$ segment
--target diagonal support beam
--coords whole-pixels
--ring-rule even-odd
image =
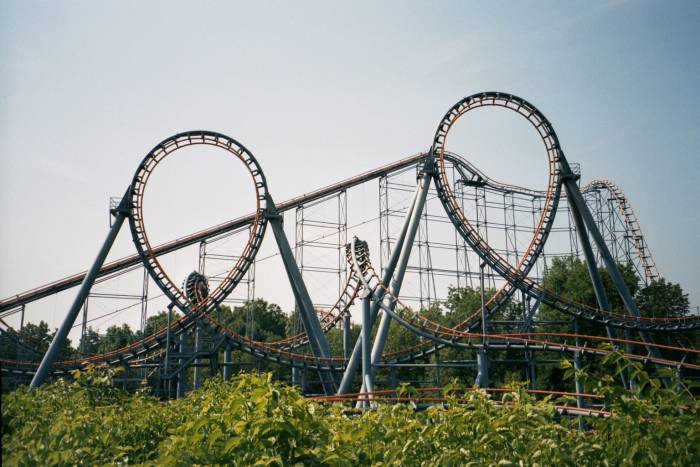
[[[391,284],[391,294],[396,297],[399,296],[411,252],[427,196],[433,178],[432,163],[422,175],[420,185],[420,191],[410,218],[405,239],[402,245],[398,263],[394,278]],[[391,315],[382,311],[379,325],[372,348],[372,379],[376,374],[377,369],[375,365],[379,363],[383,352],[391,321]],[[393,311],[396,306],[396,301],[392,299],[389,303],[389,308]]]
[[[575,175],[571,171],[567,164],[564,169],[566,173],[563,175],[564,184],[569,202],[573,209],[574,217],[575,221],[577,212],[585,225],[586,229],[578,229],[580,233],[585,235],[586,230],[592,238],[610,275],[614,285],[620,296],[628,313],[639,318],[641,315],[628,288],[627,287],[614,259],[611,254],[590,212],[576,183]],[[648,343],[653,343],[651,336],[645,331],[638,331],[642,340]],[[648,353],[655,357],[659,357],[660,353],[658,349],[650,346],[646,346]],[[589,268],[595,268],[595,261],[588,261]],[[596,283],[594,279],[594,288]]]
[[[399,295],[410,254],[434,172],[434,161],[428,160],[420,177],[412,207],[409,211],[394,251],[390,264],[391,268],[387,268],[383,282],[384,286],[394,277],[391,283],[392,288],[391,293],[395,296]],[[376,366],[381,357],[391,321],[391,316],[381,310],[381,319],[372,348],[371,356],[370,381],[376,374]],[[372,311],[377,310],[374,315],[370,312],[370,325],[373,325],[380,306],[384,298],[384,290],[380,289],[381,293],[374,296]],[[351,369],[349,364],[342,381],[348,385],[355,370]],[[361,392],[368,390],[366,383],[363,377]],[[388,303],[392,311],[396,307],[396,302],[392,300]],[[341,383],[341,390],[347,391],[346,387]]]
[[[421,190],[422,185],[418,183],[412,199],[410,203],[400,232],[397,237],[393,252],[383,274],[382,285],[387,286],[393,276],[399,257],[413,211]],[[338,394],[346,394],[351,390],[352,380],[360,365],[362,350],[362,340],[360,335],[357,339],[353,348],[352,353],[347,363],[338,392]],[[384,288],[377,288],[372,299],[372,304],[370,312],[370,326],[373,326],[380,309],[379,305],[385,294]]]
[[[323,332],[317,315],[290,246],[282,224],[282,218],[269,194],[266,201],[267,209],[266,215],[271,225],[284,266],[289,279],[304,327],[308,337],[311,350],[314,356],[318,357],[327,358],[331,356],[330,347]],[[324,390],[327,395],[335,393],[337,384],[334,375],[331,370],[319,370],[319,374]]]

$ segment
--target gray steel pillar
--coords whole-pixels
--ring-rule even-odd
[[[350,346],[351,348],[351,320],[350,313],[346,312],[343,318],[343,351],[345,359],[349,358],[351,351]]]
[[[617,265],[596,225],[594,220],[575,182],[575,178],[571,176],[567,176],[564,180],[567,196],[571,204],[577,207],[585,224],[588,228],[588,233],[592,236],[612,280],[628,312],[636,317],[640,317],[640,313],[629,290],[626,285]],[[648,343],[653,343],[653,340],[647,332],[639,330],[639,333],[642,340]],[[646,346],[648,352],[653,356],[660,357],[660,353],[657,348],[650,346]]]
[[[487,323],[485,303],[485,290],[484,269],[488,263],[482,262],[480,265],[480,303],[481,307],[482,329],[482,344],[486,342],[487,338],[486,336],[487,332]]]
[[[537,378],[536,369],[536,362],[534,352],[529,349],[526,353],[528,362],[529,378],[528,376],[529,382],[529,389],[536,389],[536,376]]]
[[[481,388],[489,388],[489,368],[488,355],[487,350],[485,346],[481,346],[478,350],[477,357],[477,370],[476,385]]]
[[[184,356],[187,352],[187,346],[185,333],[181,332],[179,336],[179,351],[180,355],[179,362],[180,370],[178,373],[177,388],[176,390],[177,398],[180,398],[184,396],[187,390],[186,375],[187,375],[186,370],[184,366],[185,361]]]
[[[309,340],[309,345],[315,357],[331,357],[330,347],[322,330],[321,325],[291,249],[282,224],[282,219],[271,197],[268,194],[267,203],[267,216],[271,226],[296,300],[305,330]],[[336,390],[335,375],[330,371],[319,370],[319,374],[324,390],[327,395],[333,394]]]
[[[232,366],[232,351],[231,346],[228,342],[225,347],[224,354],[223,380],[229,380],[231,377],[233,369]]]
[[[115,216],[114,222],[94,262],[86,275],[80,288],[64,320],[56,333],[31,382],[30,388],[34,388],[42,384],[45,380],[64,343],[97,276],[129,211],[128,206],[128,190],[120,202],[120,206],[111,213]]]
[[[396,367],[392,366],[390,368],[390,386],[393,390],[394,389],[398,386],[398,381],[397,376]]]
[[[526,367],[525,372],[526,378],[529,382],[528,386],[531,390],[536,388],[536,366],[534,352],[530,350],[525,350]],[[525,333],[530,333],[532,326],[532,317],[534,313],[529,296],[523,292],[521,292],[523,307],[523,326]]]
[[[421,190],[421,185],[418,183],[410,204],[401,230],[398,236],[390,259],[384,272],[382,280],[382,284],[387,286],[392,277],[397,264],[406,233],[416,201]],[[353,377],[359,366],[361,361],[361,336],[358,336],[349,359],[337,394],[345,394],[350,391]],[[379,288],[375,292],[370,314],[370,319],[373,326],[379,310],[379,304],[385,294],[384,289]]]
[[[363,386],[366,390],[361,392],[373,392],[373,381],[371,355],[371,328],[370,315],[371,295],[369,291],[363,288],[362,313],[362,328],[361,332],[362,348],[362,375]],[[366,408],[368,405],[366,401],[363,404]]]
[[[195,390],[200,389],[202,376],[201,369],[199,365],[201,362],[199,355],[202,349],[202,341],[203,337],[202,334],[203,330],[201,324],[197,323],[195,330],[195,353],[197,356],[194,360],[194,370],[193,387]]]
[[[421,218],[421,215],[433,176],[433,172],[428,172],[422,176],[419,196],[416,200],[406,233],[406,237],[403,243],[397,266],[396,273],[392,282],[392,288],[391,292],[393,296],[398,297],[402,285],[411,251]],[[372,365],[379,363],[387,337],[391,321],[391,316],[382,310],[380,322],[375,338],[372,349]],[[396,306],[396,301],[392,300],[388,304],[390,310],[394,310]],[[373,377],[376,372],[376,368],[372,368]]]
[[[583,393],[583,386],[579,377],[576,373],[575,380],[575,393],[580,394],[576,396],[576,404],[578,409],[584,408],[584,403],[583,396],[579,395]],[[574,364],[574,368],[576,372],[580,371],[582,367],[581,362],[581,356],[579,351],[575,351],[573,356]],[[584,429],[584,425],[582,416],[579,416],[578,420],[579,422],[579,429]]]
[[[440,352],[439,347],[435,344],[434,348],[435,371],[435,387],[441,387],[441,377]]]
[[[601,309],[611,311],[611,307],[608,300],[601,277],[598,270],[594,254],[587,234],[588,229],[584,221],[576,199],[576,195],[571,190],[575,190],[579,195],[580,200],[584,203],[584,210],[592,218],[575,182],[574,176],[571,188],[568,183],[565,186],[570,205],[570,212],[573,218],[584,254],[598,304]],[[609,338],[613,339],[619,337],[617,332],[612,326],[606,326],[606,332]],[[626,369],[619,374],[624,388],[629,388],[629,383]],[[611,345],[615,348],[620,347],[612,340]],[[600,236],[600,234],[594,224],[593,230]],[[619,273],[616,264],[614,267],[615,271]]]
[[[581,245],[585,257],[588,270],[592,283],[599,308],[607,311],[611,311],[611,309],[601,277],[598,270],[594,254],[587,233],[587,229],[580,212],[575,202],[570,202],[569,211],[574,221],[575,226]],[[617,338],[616,330],[610,326],[606,326],[606,332],[609,338]],[[614,342],[610,343],[615,346]]]
[[[170,358],[171,336],[172,309],[174,305],[172,302],[168,307],[166,335],[166,344],[164,362],[163,374],[165,378],[164,382],[166,398],[170,398],[172,396],[171,391],[171,383],[172,379],[169,374],[170,368],[169,369]]]

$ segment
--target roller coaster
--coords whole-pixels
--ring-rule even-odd
[[[396,387],[396,370],[424,366],[439,368],[475,367],[474,384],[490,390],[489,368],[503,363],[492,357],[500,351],[515,352],[533,391],[539,354],[566,356],[579,368],[583,358],[597,358],[618,350],[631,360],[697,377],[699,351],[673,336],[700,328],[700,315],[673,316],[660,309],[653,317],[642,316],[618,264],[630,264],[645,285],[660,277],[650,250],[627,195],[610,180],[595,180],[581,188],[578,173],[567,160],[551,123],[530,102],[508,93],[486,92],[465,97],[448,110],[438,125],[430,149],[278,204],[273,201],[263,170],[251,152],[238,141],[213,131],[190,131],[174,135],[157,144],[140,163],[127,190],[111,210],[112,221],[109,233],[90,270],[0,300],[0,331],[22,351],[23,358],[1,360],[2,378],[35,387],[91,363],[122,367],[138,381],[147,381],[164,397],[181,397],[188,389],[188,368],[194,368],[193,387],[200,387],[203,366],[229,379],[233,370],[232,351],[291,368],[293,382],[302,385],[300,375],[313,375],[324,399],[365,403]],[[249,214],[162,244],[152,244],[144,222],[144,195],[149,179],[161,162],[180,149],[201,145],[220,148],[243,165],[252,185],[256,203]],[[324,246],[345,261],[338,268],[339,288],[333,304],[322,307],[311,298],[298,250],[311,247],[314,241],[298,241],[293,250],[282,223],[284,212],[304,209],[343,195],[351,188],[379,180],[383,192],[381,269],[376,269],[370,257],[370,245],[357,237],[341,242],[348,225],[337,224],[337,245]],[[61,360],[60,351],[83,309],[83,330],[88,319],[86,302],[94,285],[142,267],[167,300],[169,322],[164,327],[117,350]],[[467,113],[487,106],[517,113],[533,126],[544,145],[548,168],[546,190],[537,190],[501,183],[483,173],[463,157],[447,150],[447,138],[456,122]],[[302,325],[298,333],[276,340],[260,340],[228,328],[220,318],[220,308],[250,277],[269,226],[272,231]],[[577,302],[544,287],[542,279],[552,236],[564,235],[569,245],[560,255],[576,255],[586,261],[598,306]],[[76,296],[45,353],[20,329],[9,325],[10,318],[25,314],[25,306],[77,287]],[[225,274],[206,274],[202,264],[185,278],[170,277],[163,264],[163,257],[188,247],[201,246],[236,234],[244,238],[237,254],[218,258],[229,260]],[[429,305],[440,304],[436,275],[451,285],[478,281],[482,304],[459,323],[448,325],[426,312]],[[537,312],[543,305],[554,310],[575,329],[570,332],[548,332],[535,329]],[[136,254],[105,263],[106,258],[127,219]],[[392,323],[419,337],[420,343],[392,352],[384,351]],[[412,196],[402,207],[392,209],[386,198],[394,176],[409,179],[401,188]],[[625,309],[613,310],[598,265],[605,268]],[[447,225],[455,240],[449,244],[429,240],[428,225]],[[455,255],[456,268],[437,267],[431,253],[443,247]],[[440,361],[440,351],[451,347],[475,356],[475,361]],[[334,327],[343,331],[343,355],[334,355],[326,335]],[[578,324],[586,322],[606,330],[605,337],[578,333]],[[406,276],[419,275],[419,293],[411,295],[403,289]],[[488,223],[488,212],[503,199],[503,221]],[[521,315],[507,322],[495,318],[515,303]],[[352,343],[351,316],[359,316],[360,336]],[[398,232],[390,233],[388,218],[403,217]],[[576,384],[577,410],[583,410],[583,390]],[[555,224],[557,214],[568,216],[568,227]],[[427,213],[433,204],[438,203],[440,213]],[[378,376],[390,372],[390,381],[379,381]],[[171,318],[173,309],[181,312],[178,319]],[[658,343],[659,337],[678,344]],[[496,291],[486,296],[487,286]]]

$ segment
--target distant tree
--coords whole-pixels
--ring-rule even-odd
[[[153,334],[167,326],[168,316],[168,311],[160,311],[155,314],[148,317],[146,321],[143,336],[148,336]],[[171,318],[172,322],[174,322],[181,318],[181,314],[175,310],[173,310]],[[140,330],[136,332],[136,337],[140,338],[141,334]]]
[[[79,355],[83,355],[85,356],[94,354],[99,352],[99,348],[101,336],[99,335],[97,331],[90,326],[86,330],[85,334],[81,338],[77,351]]]
[[[586,262],[574,256],[553,258],[549,268],[545,271],[543,279],[543,286],[547,289],[556,293],[566,299],[592,307],[598,308],[598,304]],[[614,285],[611,277],[606,268],[598,268],[609,304],[613,312],[626,313],[621,297]],[[626,286],[633,295],[639,290],[639,282],[632,264],[619,264],[618,266]],[[565,320],[570,320],[571,317],[548,306],[543,304],[537,314],[537,319],[542,321]],[[605,335],[605,327],[599,324],[582,320],[578,323],[580,334]],[[570,331],[572,326],[564,324],[557,326],[550,326],[539,330],[564,331]]]
[[[42,320],[38,324],[30,323],[26,324],[21,332],[24,341],[33,347],[44,352],[48,349],[53,336],[54,335],[50,333],[48,324]]]
[[[116,325],[110,326],[107,330],[104,336],[101,336],[98,342],[98,353],[105,353],[126,346],[135,340],[135,336],[129,325],[125,323],[120,326]]]
[[[636,296],[636,302],[643,316],[652,317],[680,317],[688,315],[690,310],[688,294],[684,293],[679,284],[668,282],[664,278],[660,278],[653,281],[647,286],[640,289]]]
[[[29,323],[26,324],[20,334],[21,334],[24,342],[29,346],[43,353],[45,353],[53,339],[58,329],[55,329],[53,333],[49,333],[49,327],[47,323],[42,320],[39,324]],[[70,339],[66,338],[60,349],[58,357],[60,359],[72,358],[75,354],[75,349],[72,348]]]
[[[220,316],[216,319],[220,319],[224,326],[237,333],[253,339],[265,341],[281,339],[285,337],[288,326],[289,318],[278,305],[266,301],[259,298],[235,307],[232,310],[229,306],[223,305],[220,308]],[[214,316],[218,316],[216,311]]]
[[[664,278],[658,278],[645,287],[641,288],[636,294],[635,299],[642,316],[659,318],[664,317],[682,317],[690,314],[690,308],[688,294],[684,292],[679,284],[669,282]],[[671,334],[667,333],[656,337],[657,343],[663,343],[667,345],[684,347],[688,346],[697,348],[700,343],[700,330],[686,331]],[[685,358],[687,362],[698,359],[693,355],[683,355],[683,353],[676,353],[668,352],[668,358]]]
[[[13,360],[18,359],[18,346],[14,336],[10,333],[2,332],[0,335],[0,358],[5,359]]]

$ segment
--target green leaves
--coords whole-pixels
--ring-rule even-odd
[[[419,411],[406,404],[382,405],[370,411],[360,411],[340,405],[322,404],[303,398],[297,389],[273,382],[269,375],[241,374],[229,381],[210,379],[203,389],[176,401],[163,402],[142,394],[128,394],[111,386],[111,373],[91,368],[76,374],[74,384],[61,381],[30,392],[23,388],[2,397],[2,459],[4,465],[102,464],[189,465],[193,464],[341,466],[364,465],[503,465],[694,465],[700,457],[700,416],[697,403],[689,395],[668,390],[644,372],[643,366],[630,363],[617,353],[607,358],[610,366],[627,369],[639,384],[632,394],[603,380],[596,380],[593,391],[604,396],[608,408],[616,414],[608,419],[588,419],[589,431],[579,431],[575,420],[560,418],[552,405],[569,401],[535,398],[520,384],[513,384],[512,391],[491,397],[484,391],[467,390],[455,382],[446,391],[450,408],[438,405]],[[406,385],[398,391],[408,398],[421,393]]]

